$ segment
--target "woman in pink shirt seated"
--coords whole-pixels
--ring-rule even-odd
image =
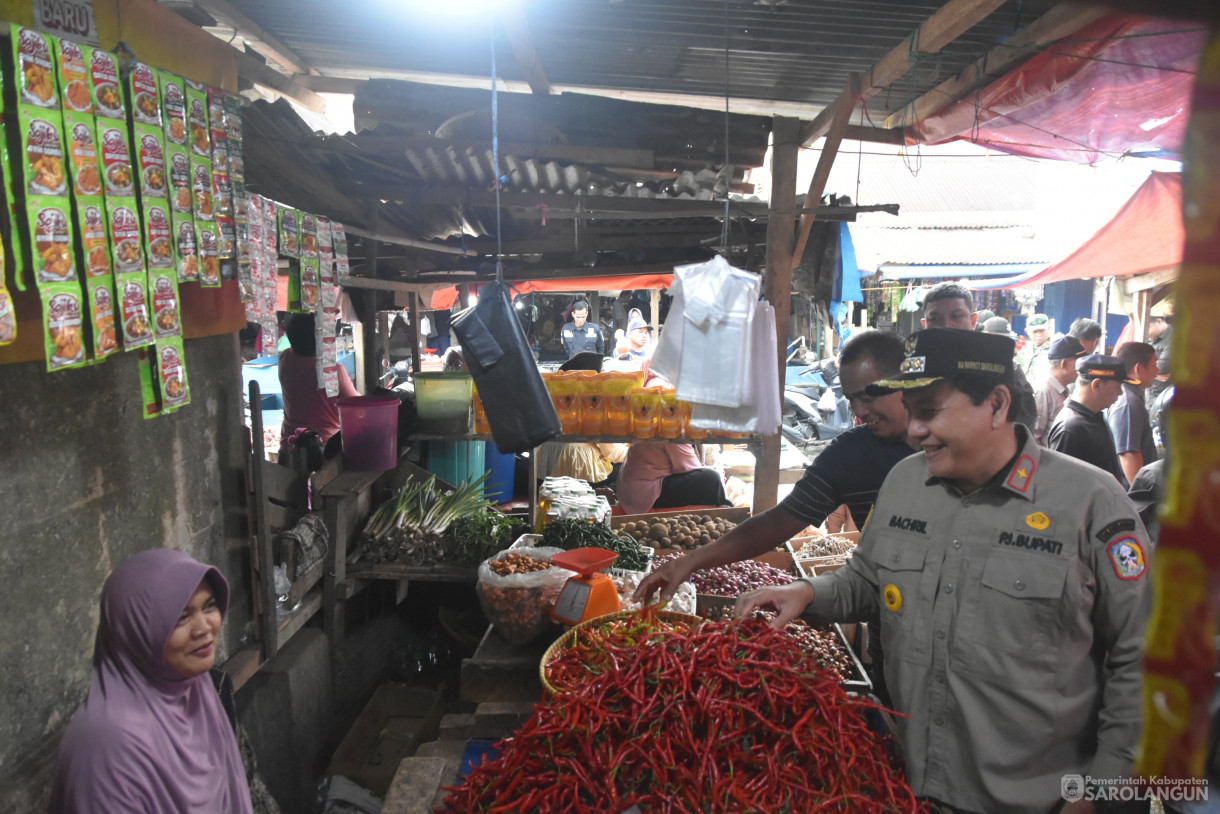
[[[281,453],[288,448],[288,439],[297,433],[299,429],[311,429],[318,432],[324,444],[341,429],[337,402],[339,398],[359,396],[343,365],[338,365],[339,395],[333,398],[327,396],[324,388],[319,387],[316,365],[316,344],[314,314],[292,314],[284,330],[291,347],[279,354],[278,371],[284,415],[281,431]]]
[[[723,481],[717,471],[703,466],[692,445],[649,442],[631,444],[619,475],[616,490],[618,504],[626,514],[640,514],[655,508],[674,508],[686,506],[731,506],[726,497]]]

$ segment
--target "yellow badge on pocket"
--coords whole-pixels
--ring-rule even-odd
[[[883,597],[886,607],[892,612],[898,612],[902,606],[902,596],[900,591],[896,585],[891,583],[885,585],[883,589]]]
[[[1041,512],[1035,512],[1030,514],[1025,518],[1028,526],[1037,530],[1046,530],[1050,524],[1050,520],[1048,516]]]

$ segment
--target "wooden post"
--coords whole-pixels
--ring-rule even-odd
[[[779,385],[782,398],[789,327],[796,203],[796,177],[800,124],[797,119],[776,116],[773,120],[773,173],[770,217],[768,221],[766,267],[764,294],[775,310],[778,358],[769,362],[779,367]],[[753,512],[757,514],[776,505],[778,499],[780,438],[778,434],[765,436],[757,457],[755,469]],[[755,363],[766,364],[769,360],[759,359]]]
[[[660,294],[660,289],[652,289],[650,292],[650,309],[651,311],[650,324],[653,328],[654,342],[659,328]]]
[[[377,387],[380,379],[380,372],[376,351],[375,327],[377,323],[380,296],[378,290],[370,289],[365,292],[365,301],[369,309],[369,317],[363,320],[363,369],[365,392],[367,394]],[[369,276],[376,277],[379,248],[379,241],[366,238],[365,245],[366,266]]]
[[[419,307],[419,293],[412,290],[409,294],[409,306],[410,334],[412,338],[411,360],[413,373],[421,372],[421,341]]]

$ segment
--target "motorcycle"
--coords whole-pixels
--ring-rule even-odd
[[[848,404],[841,391],[836,360],[830,357],[803,368],[790,367],[786,371],[786,380],[784,388],[781,433],[802,448],[832,439],[855,424]]]

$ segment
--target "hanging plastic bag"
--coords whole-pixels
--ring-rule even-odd
[[[752,398],[739,407],[733,408],[697,403],[692,406],[691,424],[697,428],[725,432],[742,432],[760,434],[772,434],[778,431],[781,415],[778,374],[775,316],[774,308],[764,300],[756,303],[750,330],[750,341],[746,353],[747,368],[751,381]]]
[[[482,287],[477,305],[465,312],[452,323],[452,328],[459,338],[467,364],[476,384],[495,444],[503,454],[527,451],[560,434],[560,420],[536,365],[525,336],[511,304],[507,286],[497,280]]]
[[[555,566],[542,570],[500,576],[489,564],[509,557],[524,555],[547,562],[563,549],[547,547],[535,547],[526,549],[509,549],[498,553],[479,565],[476,592],[485,616],[500,635],[511,644],[521,645],[530,643],[557,624],[550,617],[547,611],[553,606],[567,581],[575,572]]]

